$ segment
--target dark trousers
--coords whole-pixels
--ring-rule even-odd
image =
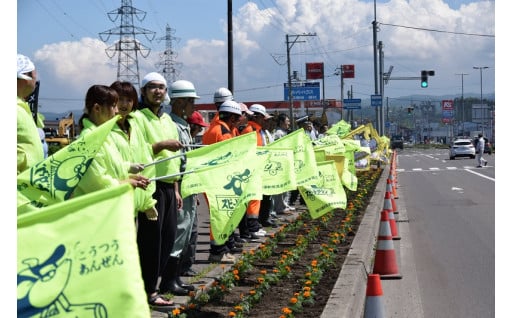
[[[259,217],[259,223],[263,223],[269,220],[270,216],[270,212],[272,211],[273,207],[273,200],[272,196],[267,195],[263,195],[263,197],[260,204]]]
[[[158,217],[157,221],[151,221],[147,219],[144,213],[138,213],[138,225],[137,240],[141,269],[146,293],[149,295],[157,291],[157,286],[158,278],[165,267],[168,259],[172,250],[176,235],[177,223],[177,203],[174,190],[174,184],[156,181],[156,190],[152,197],[157,201],[155,207],[158,212]]]

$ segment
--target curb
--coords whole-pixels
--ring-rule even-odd
[[[383,205],[387,178],[389,172],[390,166],[386,165],[382,173],[358,230],[334,287],[320,318],[345,318],[363,317],[366,294],[367,277],[373,266],[373,260],[380,219],[380,211]]]

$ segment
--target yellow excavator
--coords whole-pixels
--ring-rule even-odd
[[[64,147],[71,143],[75,138],[75,126],[74,117],[71,111],[68,116],[63,118],[59,120],[58,129],[57,131],[53,130],[51,132],[45,139],[47,143],[49,148],[58,148],[55,151]]]

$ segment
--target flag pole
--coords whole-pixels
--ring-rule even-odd
[[[162,159],[146,164],[143,165],[144,167],[145,168],[149,166],[153,165],[169,160],[183,156],[185,154],[179,154],[179,155],[168,157]]]

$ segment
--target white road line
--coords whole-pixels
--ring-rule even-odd
[[[446,167],[447,170],[457,170],[457,167]]]
[[[440,170],[440,168],[434,167],[428,169],[431,170],[436,170],[436,171]]]
[[[412,171],[421,171],[424,169],[420,168],[413,168]]]
[[[471,169],[464,169],[467,171],[474,174],[487,179],[495,182],[495,179],[482,174],[475,171]]]

